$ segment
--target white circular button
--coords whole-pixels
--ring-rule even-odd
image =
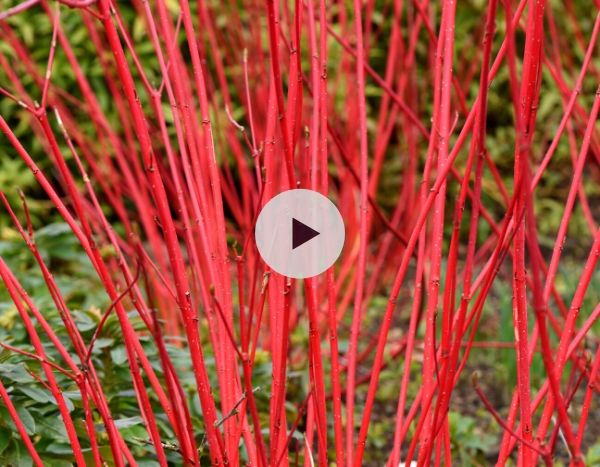
[[[325,271],[336,261],[342,250],[345,237],[345,229],[341,215],[335,205],[326,197],[316,191],[304,189],[294,189],[281,193],[270,200],[264,207],[258,217],[255,232],[256,243],[261,257],[273,270],[287,277],[299,279],[315,276]]]

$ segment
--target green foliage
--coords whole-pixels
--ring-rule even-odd
[[[73,460],[69,442],[53,396],[33,375],[45,378],[40,363],[36,360],[5,350],[0,350],[0,377],[46,465],[59,467],[71,465]],[[89,342],[109,301],[103,288],[89,261],[66,224],[54,222],[35,232],[36,243],[45,262],[51,266],[55,278],[68,304],[75,322],[85,341]],[[133,388],[120,326],[114,313],[107,320],[93,350],[92,361],[99,377],[111,410],[116,415],[115,423],[140,465],[151,466],[158,465],[143,422]],[[76,355],[67,333],[31,254],[16,231],[6,227],[0,231],[0,254],[8,263],[31,296],[34,302],[71,354]],[[204,443],[204,424],[189,356],[184,340],[166,337],[168,351],[187,397],[202,459],[209,462]],[[17,310],[4,287],[0,287],[0,341],[21,349],[34,352]],[[0,466],[30,466],[32,462],[4,406],[0,402]],[[54,372],[72,416],[80,440],[87,440],[84,422],[84,413],[80,393],[72,381],[58,372]],[[261,414],[268,414],[270,381],[272,372],[270,360],[260,350],[256,357],[253,379],[256,390],[255,395]],[[182,463],[171,427],[153,391],[148,391],[169,460],[175,465]],[[128,315],[140,337],[141,345],[160,381],[163,374],[155,344],[135,310],[131,310]],[[106,434],[102,427],[102,421],[96,412],[94,416],[101,451],[106,452],[106,458],[111,458]],[[298,405],[288,404],[288,416],[295,420],[298,408],[306,395],[307,381],[298,381]],[[63,361],[38,326],[49,360],[61,365]],[[212,385],[217,386],[214,358],[207,354],[205,359]],[[84,453],[92,461],[89,445],[82,441]],[[289,376],[292,388],[295,378],[292,371]],[[266,417],[262,424],[269,426]]]
[[[588,466],[600,466],[600,441],[590,447],[585,457],[585,464]]]
[[[53,396],[33,375],[45,378],[40,363],[36,360],[3,349],[0,353],[0,377],[45,464],[52,466],[72,465],[72,452]],[[107,298],[87,259],[66,224],[50,224],[36,232],[36,240],[43,257],[55,272],[55,277],[68,302],[74,319],[85,340],[89,341],[98,324],[103,309],[107,308]],[[93,350],[92,360],[101,381],[111,408],[120,418],[115,422],[137,458],[153,458],[152,451],[146,442],[148,435],[139,415],[139,410],[131,382],[119,326],[115,317],[110,316]],[[31,255],[15,232],[5,227],[0,238],[0,253],[11,266],[52,328],[56,330],[61,341],[74,356],[74,351],[67,333]],[[3,404],[0,404],[0,465],[31,466],[31,461]],[[0,288],[0,340],[24,350],[33,351],[16,309],[4,288]],[[76,427],[80,440],[88,439],[84,424],[84,415],[80,393],[73,381],[60,373],[54,372]],[[159,425],[169,437],[174,438],[164,415],[160,410],[155,395],[151,394]],[[141,336],[142,346],[153,363],[159,361],[155,346],[149,337]],[[49,359],[58,364],[63,363],[55,348],[48,343],[40,328],[38,328]],[[185,369],[189,371],[185,348],[169,345],[168,350],[179,363],[186,362]],[[98,429],[98,439],[102,450],[109,449],[105,431]],[[145,328],[142,322],[132,311],[131,316],[134,327],[140,331]],[[199,433],[203,432],[200,412],[194,417]],[[90,455],[89,446],[83,441],[84,454]],[[162,371],[159,364],[153,366],[160,378]],[[102,420],[95,414],[95,422],[100,428]],[[194,388],[187,386],[191,398]],[[171,452],[171,456],[175,461],[178,455]]]
[[[457,459],[460,466],[470,466],[487,465],[486,458],[486,454],[490,452],[497,440],[496,433],[490,434],[491,428],[483,429],[474,418],[455,412],[449,412],[449,428],[453,459]]]

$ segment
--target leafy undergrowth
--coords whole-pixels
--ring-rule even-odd
[[[73,462],[72,450],[54,400],[40,381],[40,361],[3,349],[0,353],[0,375],[29,434],[37,441],[36,446],[46,465],[53,467],[71,466]],[[67,225],[59,222],[50,224],[36,231],[36,242],[45,261],[52,266],[55,278],[71,309],[79,330],[86,339],[90,340],[108,304],[102,286]],[[156,466],[155,454],[139,412],[117,319],[113,316],[108,319],[94,347],[92,362],[98,370],[111,410],[120,416],[114,421],[125,441],[130,444],[139,466]],[[497,440],[502,431],[473,391],[468,377],[463,377],[458,385],[449,417],[452,456],[460,466],[485,466],[493,462],[498,454]],[[39,270],[34,264],[30,252],[22,247],[21,238],[15,230],[5,226],[0,233],[0,254],[16,272],[19,279],[62,340],[68,343],[68,336]],[[510,401],[510,389],[515,384],[514,349],[474,349],[467,371],[482,370],[486,379],[481,384],[498,409],[504,413]],[[392,366],[381,373],[381,388],[376,399],[377,411],[368,440],[376,448],[365,461],[366,465],[380,465],[386,461],[386,453],[391,447],[388,434],[393,428],[396,413],[391,409],[397,393],[396,381],[403,375],[398,366]],[[203,421],[185,340],[173,336],[166,338],[168,351],[176,366],[190,405],[198,444],[202,451],[205,441]],[[0,465],[23,467],[32,465],[32,461],[5,408],[0,405]],[[4,290],[0,292],[0,342],[33,352],[16,308]],[[506,289],[495,292],[494,307],[489,307],[484,314],[481,338],[496,336],[503,341],[508,341],[513,330],[509,320],[496,311],[510,310]],[[272,368],[267,355],[261,352],[257,357],[253,375],[260,412],[268,412],[269,390]],[[84,410],[77,386],[59,374],[59,381],[81,437],[85,439]],[[586,466],[600,465],[600,409],[594,405],[585,444],[588,448],[585,457]],[[288,375],[288,399],[301,402],[306,396],[306,360],[299,359]],[[165,434],[164,443],[173,466],[181,463],[177,440],[157,399],[153,396],[152,403],[160,425]],[[145,327],[133,309],[129,315],[141,337],[144,352],[155,362],[158,358],[156,347],[150,336],[143,336]],[[415,396],[421,383],[420,373],[422,357],[420,350],[412,366],[411,397]],[[106,432],[98,425],[99,447],[104,456],[111,457]],[[533,384],[539,384],[545,372],[539,358],[532,365]],[[559,445],[555,466],[569,465],[565,448]],[[307,345],[306,336],[301,332],[294,332],[290,338],[296,346]],[[378,302],[386,297],[375,297],[367,321],[377,319]],[[50,343],[46,342],[46,351],[51,360],[61,359]],[[298,416],[298,405],[289,404],[286,409],[291,420]],[[293,439],[300,447],[303,442],[301,425]],[[210,374],[214,375],[214,359],[209,357],[207,363]],[[93,463],[89,447],[83,447],[87,462]],[[156,363],[154,369],[162,379],[162,368]],[[347,340],[340,340],[340,350],[347,348]],[[201,457],[208,466],[209,456],[205,451]],[[564,284],[564,291],[572,290],[571,284]],[[325,372],[332,371],[327,364]]]

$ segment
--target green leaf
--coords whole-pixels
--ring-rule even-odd
[[[114,422],[115,426],[120,429],[130,427],[136,425],[143,425],[143,421],[141,417],[137,416],[133,416],[135,417],[130,417],[118,419]]]
[[[72,235],[71,229],[67,223],[61,222],[56,222],[48,224],[41,228],[36,231],[36,237],[38,241],[43,238],[48,237],[50,238],[65,235]]]
[[[68,460],[56,459],[45,459],[44,462],[45,467],[71,467],[73,466],[73,462],[67,461]]]
[[[18,389],[21,392],[37,402],[44,404],[51,402],[54,403],[55,401],[51,394],[39,388],[26,386],[19,386]]]
[[[94,346],[94,350],[100,349],[111,346],[114,343],[114,339],[110,338],[99,338],[95,341]]]
[[[90,313],[79,310],[72,312],[75,319],[77,327],[80,331],[84,332],[92,330],[96,328],[98,321],[98,317]]]
[[[590,447],[590,448],[587,453],[585,458],[586,462],[586,465],[600,465],[600,442],[599,442]]]
[[[70,398],[63,394],[63,397],[66,405],[69,412],[73,412],[75,409],[74,405]]]
[[[141,425],[135,425],[130,427],[122,429],[120,431],[124,439],[129,442],[133,440],[137,440],[144,439],[148,437],[148,433],[145,427]]]
[[[0,430],[0,454],[2,454],[6,449],[9,446],[11,438],[11,434],[9,431],[5,430]]]
[[[25,408],[25,407],[21,406],[16,408],[18,414],[28,434],[32,435],[36,433],[36,426],[35,421],[30,412]]]
[[[73,449],[71,445],[62,443],[51,443],[46,447],[46,451],[47,451],[52,454],[59,455],[70,455],[73,453]]]
[[[126,362],[127,360],[127,356],[126,352],[125,347],[120,345],[112,349],[110,353],[111,355],[112,360],[116,365],[120,365]]]
[[[137,459],[138,467],[157,467],[160,465],[159,462],[151,459]]]
[[[19,440],[15,445],[15,449],[13,449],[8,457],[8,465],[15,467],[29,467],[33,465],[33,461],[30,456],[24,444]]]
[[[58,416],[39,417],[37,421],[40,433],[43,433],[45,437],[57,440],[67,440],[67,434],[61,418]]]
[[[34,381],[34,379],[26,370],[24,364],[18,364],[2,363],[0,366],[0,376],[2,376],[3,380],[7,380],[16,383],[29,383]]]

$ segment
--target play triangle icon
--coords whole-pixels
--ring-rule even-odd
[[[300,246],[309,241],[321,233],[315,230],[303,223],[292,217],[292,249],[295,249]]]
[[[330,200],[319,192],[303,189],[294,189],[281,192],[266,203],[258,215],[255,230],[256,246],[261,257],[270,268],[277,273],[288,278],[301,279],[318,276],[329,268],[335,263],[342,251],[345,237],[345,228],[341,214]]]

